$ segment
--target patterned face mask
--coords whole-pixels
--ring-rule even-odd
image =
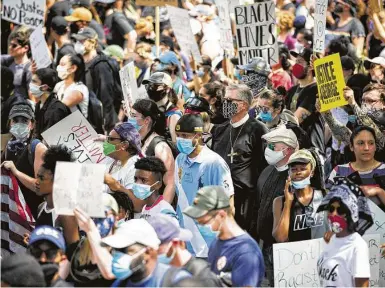
[[[228,119],[232,118],[233,116],[237,114],[238,110],[238,104],[231,101],[225,100],[223,103],[223,116]]]

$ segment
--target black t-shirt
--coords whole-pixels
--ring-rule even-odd
[[[373,34],[370,38],[369,42],[368,51],[368,55],[369,59],[372,59],[376,57],[379,57],[380,53],[385,49],[385,43],[384,43],[380,40],[375,38]]]
[[[104,24],[104,28],[107,42],[108,45],[114,45],[112,44],[118,45],[124,48],[126,39],[123,37],[127,34],[130,33],[133,29],[126,17],[123,13],[116,11],[110,15],[106,17]]]
[[[43,225],[54,226],[52,210],[49,212],[46,211],[46,202],[44,202],[39,206],[38,211],[38,218],[37,216],[35,227],[41,226]]]

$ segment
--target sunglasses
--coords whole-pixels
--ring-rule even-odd
[[[124,141],[120,138],[110,136],[107,136],[107,142],[116,141]]]
[[[348,213],[346,211],[343,207],[339,206],[340,207],[329,206],[329,213],[333,213],[336,210],[339,215],[343,215]]]
[[[29,253],[35,258],[40,258],[43,252],[45,253],[46,257],[50,260],[54,259],[55,258],[57,254],[59,249],[57,248],[52,248],[44,250],[40,249],[40,247],[34,247],[32,246],[28,248]]]

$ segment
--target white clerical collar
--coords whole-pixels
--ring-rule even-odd
[[[287,164],[279,167],[275,166],[274,166],[278,172],[282,172],[283,171],[288,170],[288,168],[289,168]]]
[[[247,113],[241,120],[235,123],[232,123],[230,120],[230,123],[234,129],[235,128],[240,127],[242,125],[249,119],[249,114]]]

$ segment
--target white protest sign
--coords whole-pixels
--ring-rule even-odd
[[[121,81],[123,93],[124,98],[127,109],[132,105],[139,99],[144,99],[148,98],[147,92],[144,86],[142,85],[139,89],[137,86],[136,76],[134,62],[130,62],[119,71],[119,73]]]
[[[104,165],[88,164],[83,164],[67,162],[58,162],[56,165],[53,190],[53,197],[55,212],[59,215],[74,215],[73,212],[74,208],[79,207],[86,212],[92,217],[105,217],[103,203],[103,199],[105,166]]]
[[[30,43],[32,55],[33,60],[35,61],[38,69],[45,68],[49,66],[52,62],[49,53],[48,47],[43,34],[43,30],[42,26],[39,26],[31,33],[30,38]]]
[[[190,17],[187,10],[170,6],[167,6],[168,13],[170,21],[172,27],[178,43],[182,51],[188,56],[192,54],[196,63],[201,63],[202,60],[199,49],[192,31],[190,23]]]
[[[220,33],[220,39],[221,47],[225,50],[229,51],[231,55],[234,49],[233,44],[233,39],[231,27],[230,14],[229,8],[230,2],[229,0],[219,0],[221,1],[216,0],[216,5],[218,9],[218,14],[220,21],[219,25]]]
[[[368,200],[370,210],[371,210],[372,215],[374,222],[373,226],[368,229],[365,233],[365,235],[374,234],[380,234],[380,244],[384,244],[385,242],[385,214],[375,203],[370,200]],[[379,281],[378,285],[381,287],[385,287],[385,258],[381,257],[380,261],[379,276]]]
[[[323,53],[325,48],[325,40],[326,18],[326,12],[328,4],[328,0],[316,0],[315,6],[314,23],[313,44],[313,51],[316,52]]]
[[[132,92],[129,74],[129,67],[130,63],[129,63],[120,70],[119,73],[121,82],[122,90],[124,98],[126,109],[129,110],[132,104],[132,97],[131,99]]]
[[[251,5],[241,6],[237,6],[234,8],[238,49],[238,57],[240,65],[246,65],[253,57],[261,57],[267,60],[270,65],[278,64],[278,45],[276,31],[276,26],[275,5],[273,0]]]
[[[103,147],[102,142],[94,142],[94,139],[98,136],[96,132],[88,121],[84,117],[81,112],[77,110],[41,134],[48,145],[63,145],[71,150],[78,163],[89,163],[87,164],[96,163],[94,164],[103,163],[106,157],[103,152]]]
[[[22,25],[26,25],[30,27],[36,28],[44,23],[44,13],[46,5],[46,0],[2,0],[2,19],[18,24]]]
[[[326,244],[324,240],[321,238],[312,240],[287,243],[275,244],[273,246],[274,272],[274,287],[321,287],[317,267],[317,262]],[[367,242],[369,250],[369,259],[371,274],[370,282],[372,287],[378,286],[379,270],[379,263],[380,253],[379,244],[380,235],[364,235],[363,239]]]

